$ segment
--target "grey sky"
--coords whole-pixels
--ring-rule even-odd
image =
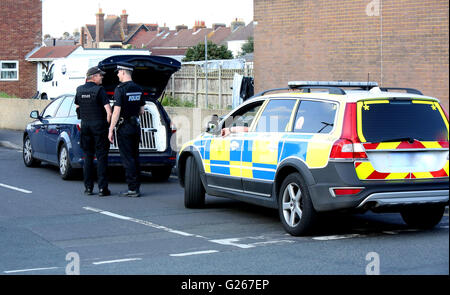
[[[161,26],[165,24],[172,29],[177,25],[183,24],[191,28],[197,20],[204,21],[209,28],[214,23],[224,23],[228,25],[236,18],[244,20],[246,24],[253,20],[253,0],[177,0],[165,0],[161,1],[149,0],[120,0],[42,0],[43,18],[43,35],[48,34],[57,37],[61,36],[66,31],[72,34],[76,28],[79,30],[84,24],[95,24],[95,15],[101,7],[105,15],[121,15],[123,8],[127,11],[129,23],[157,23]]]

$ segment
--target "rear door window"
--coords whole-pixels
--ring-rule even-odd
[[[297,101],[293,99],[274,99],[269,102],[263,111],[258,121],[255,131],[258,132],[285,132],[286,127],[290,120],[292,112]]]
[[[294,123],[293,130],[294,132],[305,133],[319,133],[323,134],[330,133],[333,129],[336,115],[337,105],[336,103],[319,101],[301,100],[299,106]]]
[[[439,104],[431,101],[417,100],[400,100],[396,101],[390,100],[383,100],[379,101],[368,101],[358,102],[358,134],[361,141],[368,142],[404,141],[408,139],[414,139],[420,141],[448,141],[448,122]]]

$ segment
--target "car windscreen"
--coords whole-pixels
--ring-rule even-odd
[[[427,141],[448,141],[448,122],[439,104],[433,101],[417,100],[390,100],[366,101],[358,103],[358,133],[360,140],[368,142],[387,142],[412,140]]]

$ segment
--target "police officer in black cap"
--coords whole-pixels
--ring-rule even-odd
[[[122,163],[125,169],[126,179],[128,186],[128,191],[121,194],[122,196],[135,197],[140,197],[140,182],[139,177],[140,171],[139,156],[140,128],[139,115],[143,114],[145,102],[142,95],[142,88],[132,81],[132,73],[134,69],[134,65],[124,62],[117,63],[117,75],[121,83],[116,87],[114,95],[115,100],[109,133],[108,137],[111,143],[113,141],[114,129],[117,125],[117,140]]]
[[[108,162],[108,154],[110,145],[108,139],[108,125],[111,119],[112,111],[105,89],[101,86],[104,72],[95,66],[91,68],[87,71],[85,84],[78,87],[77,89],[74,103],[77,105],[77,113],[81,122],[81,138],[80,143],[82,148],[86,155],[83,168],[84,176],[85,194],[89,195],[93,195],[93,189],[94,183],[93,179],[94,165],[94,155],[97,159],[97,172],[98,178],[99,196],[109,196],[111,193],[108,188],[107,170]]]

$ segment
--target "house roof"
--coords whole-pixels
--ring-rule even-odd
[[[136,24],[127,24],[128,35],[125,35],[121,27],[121,21],[120,17],[112,15],[108,15],[104,20],[104,38],[103,42],[122,42],[127,43],[141,28],[148,32],[148,28],[142,23]],[[96,41],[96,25],[88,24],[87,23],[86,27],[93,41]]]
[[[208,40],[216,44],[220,44],[230,34],[231,30],[229,27],[220,27],[215,30],[208,28],[197,29],[194,33],[194,29],[182,29],[178,31],[174,30],[164,31],[157,34],[153,31],[149,31],[142,35],[140,41],[144,41],[145,47],[153,52],[157,49],[165,49],[172,48],[185,49],[184,52],[188,48],[204,42],[206,35]]]
[[[242,26],[238,27],[235,31],[231,32],[231,34],[226,38],[225,38],[224,42],[233,41],[248,40],[248,38],[253,36],[254,30],[254,25],[253,21],[248,24],[248,25],[244,27]]]
[[[69,55],[76,49],[80,46],[78,45],[73,45],[71,46],[60,46],[42,47],[40,48],[32,54],[25,60],[30,61],[51,61],[59,58],[63,58],[68,56]]]
[[[163,55],[168,56],[181,55],[185,55],[187,49],[179,48],[153,48],[151,51],[151,55]]]
[[[130,38],[127,43],[132,45],[136,48],[141,48],[143,47],[153,39],[155,38],[158,33],[157,31],[149,31],[141,30],[135,34],[131,37]]]

